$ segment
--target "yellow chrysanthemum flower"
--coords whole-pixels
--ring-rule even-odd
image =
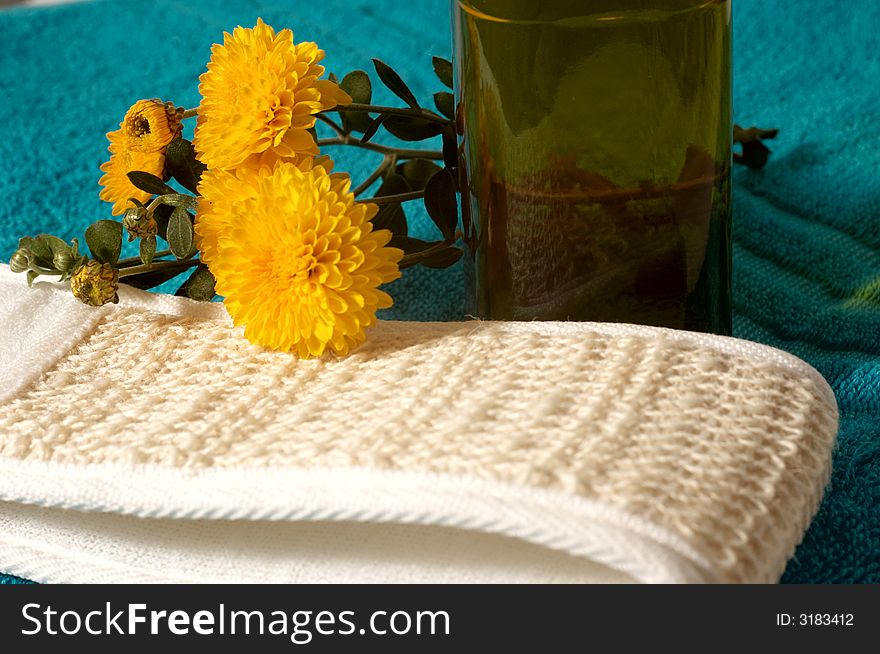
[[[338,105],[351,103],[351,98],[333,82],[318,79],[325,71],[319,64],[325,54],[313,43],[294,44],[291,29],[278,32],[259,19],[254,29],[238,27],[230,34],[225,32],[223,45],[214,44],[207,72],[201,75],[199,89],[202,96],[194,142],[198,158],[211,169],[231,169],[260,162],[259,155],[269,152],[279,159],[291,159],[301,154],[317,154],[317,145],[308,130],[316,124],[315,114]]]
[[[170,104],[157,100],[139,100],[127,112],[118,130],[108,133],[110,160],[99,168],[106,174],[98,181],[104,188],[100,194],[101,199],[113,203],[112,215],[123,215],[131,197],[144,203],[151,195],[136,188],[128,179],[127,173],[134,171],[144,171],[162,178],[164,172],[166,146],[181,134],[180,112]]]
[[[112,142],[125,141],[129,150],[140,152],[157,152],[164,149],[169,143],[181,134],[182,128],[179,112],[169,103],[164,103],[160,100],[139,100],[127,112],[119,130],[107,134],[108,139]]]
[[[404,252],[386,246],[392,235],[388,230],[373,231],[371,221],[378,209],[376,205],[355,202],[347,175],[329,173],[332,164],[325,160],[312,167],[309,159],[297,164],[282,161],[273,168],[243,169],[233,172],[211,170],[204,174],[199,188],[201,199],[195,227],[197,247],[215,278],[217,292],[225,297],[225,304],[236,325],[245,325],[245,336],[252,342],[277,350],[297,352],[303,358],[322,355],[327,348],[342,356],[365,340],[364,330],[376,322],[376,310],[392,306],[391,297],[377,288],[401,276],[397,265]]]
[[[115,142],[111,140],[109,148],[111,155],[110,160],[99,168],[105,173],[98,182],[104,187],[100,193],[101,199],[113,203],[112,215],[122,215],[127,208],[129,199],[133,198],[141,202],[146,202],[152,195],[133,186],[126,174],[133,171],[142,171],[150,173],[159,177],[163,177],[165,162],[165,151],[153,152],[141,152],[130,148],[126,140],[120,138]]]
[[[208,170],[203,174],[198,189],[199,197],[199,209],[197,217],[196,243],[204,262],[210,260],[218,250],[220,238],[227,235],[238,219],[234,207],[245,199],[254,199],[259,197],[261,179],[270,174],[281,160],[276,160],[269,165],[249,166],[230,171]],[[303,155],[291,162],[285,162],[296,166],[302,173],[309,173],[313,168],[320,167],[333,178],[348,179],[345,174],[332,174],[333,162],[329,156],[312,157]],[[198,219],[203,215],[208,219],[198,226]]]

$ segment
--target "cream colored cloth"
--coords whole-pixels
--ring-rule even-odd
[[[791,355],[740,340],[644,327],[582,323],[380,323],[350,358],[307,361],[251,346],[231,324],[222,307],[125,289],[120,305],[93,309],[80,305],[66,291],[44,283],[31,289],[4,267],[0,279],[0,569],[46,581],[519,581],[776,582],[817,508],[827,481],[838,418],[832,392],[816,371]]]

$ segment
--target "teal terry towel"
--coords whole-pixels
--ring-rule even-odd
[[[880,582],[880,176],[880,135],[876,107],[880,98],[880,45],[874,26],[880,24],[880,2],[807,0],[796,4],[735,0],[735,113],[740,123],[782,128],[769,165],[761,172],[737,171],[735,182],[735,334],[789,350],[822,371],[834,389],[841,409],[841,426],[831,486],[820,512],[784,576],[784,582]],[[105,157],[104,133],[114,128],[133,100],[157,96],[191,107],[197,102],[197,76],[203,71],[211,45],[236,24],[253,25],[259,15],[275,26],[291,26],[298,40],[316,40],[328,53],[327,66],[338,73],[370,66],[370,57],[378,57],[397,67],[421,99],[440,89],[430,69],[430,54],[449,55],[448,0],[409,3],[404,12],[394,0],[326,0],[306,6],[285,0],[103,0],[49,9],[18,9],[0,13],[0,30],[5,37],[0,56],[0,255],[11,255],[19,235],[47,231],[71,239],[93,220],[110,215],[97,197],[98,167]],[[461,319],[463,315],[463,285],[460,267],[445,271],[412,270],[390,289],[397,304],[384,318],[431,320]],[[374,160],[338,152],[338,167],[363,178]],[[430,235],[433,229],[424,214],[416,215],[416,235]]]

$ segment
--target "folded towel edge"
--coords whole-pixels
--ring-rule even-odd
[[[713,583],[719,579],[711,564],[681,537],[638,516],[602,502],[516,484],[438,473],[365,469],[228,469],[174,470],[152,465],[121,466],[116,464],[77,465],[0,459],[0,501],[80,511],[118,513],[152,519],[165,519],[377,522],[447,527],[508,536],[603,564],[645,583]],[[42,577],[39,569],[16,571],[35,580],[72,581]],[[119,571],[115,581],[126,582],[126,571]]]

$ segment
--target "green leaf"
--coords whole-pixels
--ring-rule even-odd
[[[408,223],[405,211],[400,203],[396,203],[382,206],[377,214],[372,220],[373,230],[386,229],[391,231],[394,236],[406,236],[408,232]]]
[[[405,178],[401,175],[392,172],[385,176],[382,184],[375,194],[378,198],[392,195],[397,195],[411,192],[413,189]]]
[[[397,173],[403,176],[414,191],[424,190],[428,182],[435,174],[441,170],[439,166],[429,159],[412,159],[398,165],[396,169]]]
[[[164,240],[167,241],[167,229],[171,214],[176,207],[174,206],[163,204],[156,208],[153,214],[153,216],[157,224],[157,235]],[[191,222],[194,220],[194,216],[190,213],[189,217]],[[185,198],[189,196],[181,196]]]
[[[35,259],[37,264],[45,268],[53,268],[53,252],[48,242],[41,235],[31,239],[28,247]],[[19,242],[21,243],[24,239]]]
[[[188,210],[194,211],[198,209],[198,198],[183,194],[168,194],[163,196],[162,197],[162,205],[167,205],[173,207],[183,207]]]
[[[85,234],[85,239],[93,258],[102,263],[115,264],[118,260],[121,252],[123,235],[123,227],[121,223],[113,220],[100,220],[89,226]]]
[[[190,276],[178,290],[176,295],[181,296],[185,296],[198,301],[210,301],[216,296],[215,285],[215,279],[209,269],[204,265],[199,265]]]
[[[177,206],[171,214],[168,224],[166,236],[170,248],[173,254],[179,259],[183,259],[190,256],[194,253],[193,242],[194,238],[193,225],[189,215],[185,208]]]
[[[742,153],[734,153],[733,158],[733,162],[756,170],[764,167],[768,162],[772,152],[762,141],[758,140],[741,142]]]
[[[455,120],[455,103],[453,94],[448,92],[440,92],[433,95],[436,108],[442,113],[442,114],[451,120]]]
[[[154,271],[148,272],[124,278],[124,283],[138,289],[147,290],[160,285],[176,277],[182,273],[179,269],[162,269]]]
[[[341,112],[340,117],[341,115],[343,129],[347,132],[358,132],[365,133],[371,127],[373,120],[369,113],[365,112]]]
[[[421,265],[430,268],[446,268],[455,264],[462,257],[463,252],[460,248],[450,245],[446,245],[442,242],[431,242],[408,237],[393,237],[389,243],[389,247],[396,247],[402,249],[405,253],[399,268],[404,269],[417,265]]]
[[[463,250],[455,246],[449,246],[432,253],[419,262],[418,264],[428,268],[437,269],[442,269],[449,268],[460,260],[463,255]]]
[[[366,143],[370,141],[384,122],[386,121],[389,116],[388,114],[382,114],[372,121],[365,131],[360,143]]]
[[[421,108],[414,95],[398,74],[390,67],[380,60],[374,58],[373,62],[379,77],[383,84],[396,95],[407,103],[411,107],[415,109]]]
[[[39,273],[35,271],[31,270],[28,270],[26,275],[27,279],[28,287],[32,287],[34,281],[39,275]]]
[[[453,242],[455,238],[455,230],[458,224],[458,206],[455,180],[448,170],[442,169],[431,178],[425,188],[424,202],[429,215],[440,230],[447,242]]]
[[[340,84],[340,88],[351,96],[354,103],[359,104],[370,104],[372,99],[372,86],[371,81],[367,73],[361,70],[356,70],[345,76]],[[343,127],[348,131],[364,132],[371,126],[372,120],[368,112],[342,112],[340,115],[343,123]]]
[[[405,254],[399,265],[402,270],[418,265],[436,269],[447,268],[455,264],[463,255],[462,249],[452,245],[445,245],[441,242],[426,242],[415,239],[392,239],[389,245],[395,247],[400,247],[404,250]]]
[[[370,104],[372,99],[372,85],[368,74],[362,70],[355,70],[344,77],[339,86],[344,91],[351,97],[353,102],[359,104]]]
[[[48,234],[38,235],[37,240],[43,240],[48,246],[53,255],[60,253],[70,253],[71,247],[63,240],[57,237]]]
[[[158,236],[167,241],[167,228],[170,217],[174,209],[173,207],[166,205],[159,205],[152,214],[157,224],[158,231],[157,232]]]
[[[374,229],[389,229],[395,235],[406,235],[408,231],[408,225],[405,211],[400,203],[382,205],[380,210],[372,221]],[[390,173],[385,178],[382,184],[375,194],[376,197],[382,197],[407,193],[413,190],[405,178],[397,173]]]
[[[456,169],[459,165],[458,141],[456,132],[453,126],[449,125],[443,129],[442,140],[442,149],[445,166],[449,169]]]
[[[388,116],[383,124],[386,130],[395,136],[406,141],[420,141],[440,135],[443,129],[442,125],[436,122],[428,121],[418,118],[402,116]]]
[[[444,85],[451,89],[454,89],[454,83],[453,66],[452,62],[443,58],[434,56],[433,59],[433,65],[434,71],[437,76]]]
[[[193,193],[197,192],[197,187],[202,175],[208,167],[197,159],[193,144],[186,139],[178,138],[171,142],[166,148],[166,172],[179,182],[182,186]]]
[[[397,236],[395,235],[387,246],[398,248],[404,251],[405,255],[412,255],[420,253],[430,248],[437,247],[443,244],[441,241],[432,242],[406,236]]]
[[[41,267],[54,270],[56,267],[54,263],[54,256],[58,253],[71,254],[71,247],[60,238],[46,234],[42,234],[33,238],[27,237],[19,240],[19,248],[23,247],[30,251],[34,258],[34,262]]]
[[[132,184],[138,189],[153,195],[172,194],[177,192],[158,177],[150,173],[142,171],[130,171],[127,175]]]
[[[156,250],[156,237],[153,236],[140,239],[140,247],[139,252],[140,258],[143,264],[148,265],[152,263]]]

